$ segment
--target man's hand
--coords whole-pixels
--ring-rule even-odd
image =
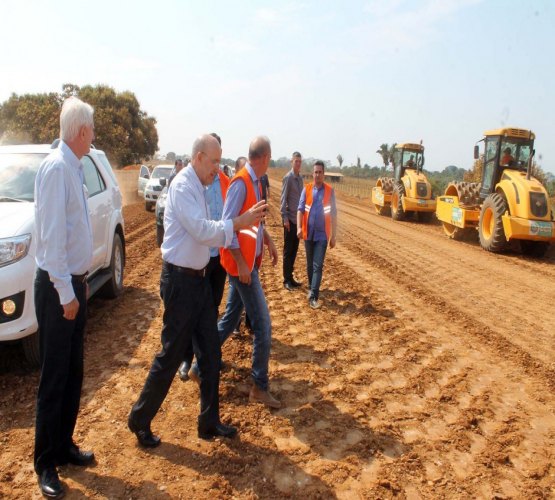
[[[233,219],[233,230],[237,231],[241,229],[249,228],[256,224],[263,219],[268,208],[268,204],[263,200],[261,200],[241,215]]]
[[[290,224],[289,219],[286,219],[283,224],[283,225],[288,232],[290,231]]]
[[[63,316],[65,319],[69,320],[73,320],[76,318],[79,308],[79,303],[78,301],[75,297],[72,301],[67,304],[62,305],[64,311]]]
[[[297,237],[298,239],[302,239],[302,227],[298,226],[296,227],[298,227],[297,232]]]
[[[265,242],[268,248],[268,250],[271,260],[272,265],[274,266],[277,264],[278,260],[278,254],[277,249],[273,241],[269,235]]]
[[[242,283],[249,285],[251,284],[251,274],[249,269],[244,260],[241,260],[243,261],[238,263],[238,269],[239,281]]]
[[[330,248],[333,249],[336,245],[336,239],[335,235],[332,235],[330,239]]]

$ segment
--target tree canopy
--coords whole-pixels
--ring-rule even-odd
[[[158,134],[156,128],[156,119],[147,115],[141,108],[135,95],[131,91],[117,92],[107,85],[86,86],[80,87],[73,84],[65,84],[61,93],[24,94],[20,96],[14,93],[9,99],[0,105],[0,137],[3,143],[50,143],[59,136],[59,115],[62,103],[68,96],[75,96],[90,104],[95,109],[95,146],[105,151],[115,164],[124,165],[150,159],[158,148]]]
[[[383,165],[384,163],[383,171],[385,172],[388,166],[393,158],[393,154],[395,150],[396,143],[394,143],[390,146],[386,143],[380,145],[379,149],[375,152],[382,157]]]

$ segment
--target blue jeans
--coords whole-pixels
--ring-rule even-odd
[[[271,322],[268,308],[262,287],[259,279],[258,270],[254,269],[251,273],[251,284],[247,285],[240,282],[238,276],[229,276],[229,287],[225,313],[218,323],[218,329],[221,346],[231,334],[238,323],[244,306],[247,315],[250,319],[254,337],[251,374],[255,384],[263,390],[268,390],[268,369],[271,346]]]
[[[307,263],[307,273],[310,291],[310,298],[319,299],[319,291],[322,278],[324,260],[328,243],[327,240],[317,241],[305,240],[305,248]]]

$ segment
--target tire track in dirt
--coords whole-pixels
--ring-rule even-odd
[[[553,350],[548,338],[540,353],[536,351],[528,338],[525,342],[512,343],[505,335],[494,330],[482,319],[478,319],[468,313],[466,308],[460,307],[456,300],[452,303],[448,294],[441,296],[416,283],[413,278],[414,274],[407,272],[403,266],[399,266],[394,263],[398,261],[395,255],[383,258],[384,253],[377,254],[369,251],[367,247],[359,245],[354,241],[348,242],[346,246],[354,249],[354,254],[344,248],[344,255],[349,257],[353,261],[359,260],[361,268],[371,275],[376,269],[389,271],[395,280],[382,275],[381,281],[389,283],[390,290],[402,288],[410,295],[416,295],[428,305],[434,308],[434,316],[439,315],[446,322],[457,324],[461,329],[462,335],[473,335],[482,343],[497,351],[504,358],[508,358],[527,373],[531,377],[536,378],[541,375],[542,379],[551,392],[555,392],[555,370],[552,363],[553,355]],[[420,269],[420,275],[426,275],[425,269]],[[360,261],[360,255],[364,255],[364,262]],[[546,337],[550,337],[552,333],[546,332]],[[485,300],[486,296],[482,296],[481,300]],[[357,238],[354,233],[352,237]]]
[[[376,439],[364,442],[374,446],[372,466],[361,471],[364,480],[378,481],[387,469],[386,479],[395,485],[394,477],[407,476],[407,461],[410,474],[417,478],[426,477],[426,485],[436,494],[448,485],[471,479],[477,481],[487,478],[482,489],[470,488],[466,490],[469,496],[502,491],[525,496],[528,491],[540,491],[534,481],[511,477],[499,481],[495,451],[509,456],[507,440],[496,446],[498,436],[508,431],[503,428],[503,413],[513,411],[512,402],[495,406],[490,400],[501,398],[500,386],[510,394],[519,394],[523,390],[517,383],[507,386],[513,373],[502,370],[494,381],[488,374],[492,360],[490,352],[483,353],[466,344],[464,353],[469,359],[460,356],[461,346],[456,341],[445,346],[444,337],[452,338],[456,325],[438,333],[421,326],[405,311],[397,311],[403,304],[389,301],[387,295],[375,291],[369,278],[373,274],[360,269],[358,259],[344,256],[342,252],[328,252],[324,283],[342,283],[341,288],[329,287],[323,290],[324,306],[331,338],[322,361],[318,360],[326,369],[317,371],[316,380],[327,375],[327,386],[306,397],[312,405],[322,397],[342,401],[341,408],[359,417],[360,426],[388,431]],[[310,320],[307,344],[323,326],[317,314]],[[336,431],[335,440],[326,435],[335,450],[343,450],[340,444],[348,435]],[[404,302],[413,313],[411,291],[401,290]],[[520,442],[521,429],[512,429],[511,442]],[[536,407],[538,403],[526,395],[522,406]],[[535,444],[552,440],[548,435],[535,435]],[[324,419],[313,422],[320,430],[328,428]],[[549,463],[546,448],[542,448],[542,463]],[[525,449],[510,450],[511,457],[520,455]],[[295,335],[303,330],[302,325],[291,327]],[[301,364],[300,369],[315,372],[308,364]],[[283,324],[273,315],[274,325],[278,328]],[[395,296],[398,290],[391,286],[388,294]],[[543,419],[553,415],[542,409]],[[285,319],[292,307],[284,306]],[[487,428],[486,438],[481,436],[484,424]],[[407,492],[407,482],[397,486]],[[393,316],[387,313],[387,306],[395,311]],[[400,438],[391,446],[392,435]],[[365,434],[349,436],[354,441]],[[419,485],[418,491],[421,495],[426,489]],[[499,468],[507,465],[500,459]],[[494,420],[491,424],[483,414]],[[377,317],[376,310],[384,314]],[[336,454],[328,458],[341,458]],[[527,416],[520,416],[527,423]]]
[[[380,265],[390,275],[403,276],[401,282],[430,296],[441,294],[440,305],[449,304],[451,309],[485,327],[489,331],[493,330],[528,353],[533,352],[545,363],[551,364],[554,356],[552,320],[543,300],[529,301],[523,307],[523,297],[533,297],[541,289],[548,302],[551,295],[555,301],[555,292],[552,280],[540,274],[531,277],[526,271],[504,264],[492,273],[491,268],[480,265],[480,259],[487,264],[492,254],[479,255],[480,250],[469,254],[450,249],[451,253],[434,251],[436,240],[421,241],[421,236],[411,231],[402,245],[399,239],[399,233],[395,234],[391,231],[387,236],[370,225],[348,220],[351,228],[345,235],[358,245],[356,250],[361,254],[368,253],[373,261],[381,261]],[[491,281],[484,280],[484,274],[488,275]],[[537,349],[538,343],[544,349]],[[484,324],[486,317],[490,322]],[[460,264],[451,264],[460,260]]]
[[[461,346],[457,344],[445,345],[444,338],[455,338],[462,332],[442,332],[434,338],[442,339],[441,354],[430,361],[425,358],[414,358],[414,350],[428,334],[425,329],[417,329],[418,339],[408,335],[403,340],[403,345],[410,345],[409,357],[402,356],[402,347],[397,346],[391,351],[401,355],[400,363],[393,363],[382,350],[380,367],[388,369],[382,377],[378,376],[367,391],[375,398],[382,397],[390,419],[401,427],[407,443],[413,454],[418,443],[423,443],[427,450],[425,454],[429,469],[427,473],[435,487],[440,486],[439,482],[456,482],[468,477],[482,480],[486,475],[491,463],[498,461],[500,466],[511,466],[512,458],[528,454],[525,446],[521,448],[515,446],[508,452],[508,446],[521,440],[522,429],[512,429],[510,440],[498,440],[500,436],[507,436],[508,430],[503,427],[503,422],[511,419],[504,414],[514,412],[514,400],[507,400],[507,394],[518,394],[517,398],[523,397],[518,410],[525,428],[531,418],[521,408],[538,408],[538,402],[527,395],[522,397],[522,388],[518,381],[508,382],[515,378],[510,370],[501,369],[494,379],[488,372],[492,364],[492,359],[488,352],[482,353],[474,350],[468,345],[465,349],[465,357],[460,359]],[[493,477],[500,473],[496,469],[489,482],[491,495],[497,490],[524,493],[537,487],[535,483],[521,476],[518,481],[505,479],[500,482]],[[549,463],[549,445],[543,448],[542,443],[553,442],[553,435],[545,431],[534,436],[535,445],[540,445],[543,464]],[[553,413],[542,408],[538,417],[548,421],[553,418]],[[358,262],[341,255],[340,261],[358,269]],[[421,370],[407,372],[407,367],[415,367],[415,361],[427,365]],[[442,467],[436,469],[428,464],[435,454]],[[407,308],[413,309],[412,301],[404,290]],[[481,438],[483,425],[488,428],[487,437]],[[423,417],[414,429],[415,414]],[[538,396],[542,388],[538,388],[538,394],[533,395],[545,402],[546,395]],[[337,273],[345,279],[347,274],[343,268]],[[375,379],[376,371],[369,373],[369,378]],[[427,313],[425,306],[420,309],[420,315]],[[423,423],[429,432],[419,430]],[[475,408],[475,401],[482,401],[481,405]],[[361,276],[371,276],[366,272],[362,272]],[[430,343],[426,342],[422,347],[427,348]],[[450,450],[455,443],[456,451]],[[395,293],[396,289],[392,287],[390,292]],[[488,422],[484,415],[494,422]],[[452,331],[455,325],[449,325]],[[415,395],[422,395],[423,400]],[[485,495],[486,489],[480,492]],[[446,466],[449,473],[445,474]]]

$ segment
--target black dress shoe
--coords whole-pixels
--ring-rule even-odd
[[[232,426],[226,425],[222,423],[219,423],[212,427],[204,428],[198,427],[198,437],[202,439],[209,440],[215,437],[221,436],[222,437],[230,438],[234,437],[237,433],[237,428]]]
[[[95,460],[95,454],[91,451],[84,451],[80,450],[77,446],[71,446],[67,456],[67,462],[74,465],[81,466],[87,466],[92,464]]]
[[[90,465],[95,461],[95,457],[93,451],[84,451],[80,450],[78,446],[72,443],[67,453],[61,458],[56,458],[56,465],[61,466],[67,465],[68,463],[79,466],[86,466]]]
[[[38,481],[41,492],[45,497],[52,498],[61,498],[65,495],[65,491],[59,479],[56,469],[52,467],[53,468],[48,468],[42,471],[38,477]]]
[[[150,428],[150,426],[145,429],[141,429],[137,427],[129,415],[128,422],[128,427],[136,436],[140,445],[147,448],[153,448],[159,446],[161,443],[161,439],[153,434]]]
[[[296,288],[302,286],[302,284],[294,279],[292,279],[291,282],[292,286]]]
[[[189,378],[188,373],[191,367],[189,363],[185,361],[183,361],[179,367],[178,372],[179,377],[182,381],[186,382],[185,381],[189,380]]]
[[[285,282],[283,287],[289,291],[293,291],[295,287],[294,286],[293,284],[289,282]]]

